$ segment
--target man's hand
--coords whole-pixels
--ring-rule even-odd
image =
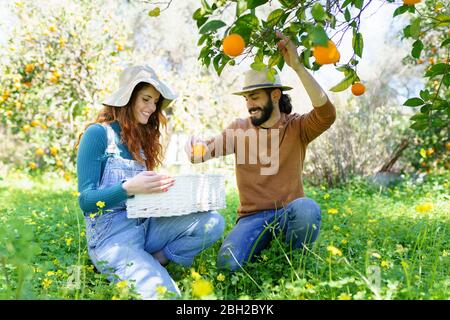
[[[185,145],[185,151],[187,155],[189,160],[193,163],[199,163],[203,161],[201,160],[205,160],[204,158],[208,150],[208,148],[205,142],[201,140],[194,136],[191,136],[188,140]]]
[[[277,44],[278,47],[284,59],[286,64],[295,70],[303,65],[300,63],[299,56],[297,50],[297,48],[291,40],[280,32],[276,31],[276,36],[281,39]]]

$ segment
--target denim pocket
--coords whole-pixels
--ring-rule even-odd
[[[101,243],[107,236],[111,229],[112,224],[113,220],[113,214],[105,214],[101,215],[92,219],[90,217],[86,217],[86,236],[88,245],[91,249],[96,247],[101,244]]]

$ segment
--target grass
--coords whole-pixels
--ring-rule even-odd
[[[215,263],[220,241],[198,255],[191,269],[169,264],[168,268],[183,293],[183,299],[193,299],[192,287],[200,277],[212,285],[214,291],[205,298],[222,299],[449,299],[449,215],[448,175],[430,176],[421,184],[408,179],[391,189],[377,187],[357,178],[340,188],[330,189],[305,185],[306,194],[317,201],[322,209],[322,222],[321,233],[313,248],[291,251],[283,243],[282,239],[275,238],[254,262],[234,274],[218,273]],[[136,297],[128,286],[109,283],[104,276],[96,272],[87,255],[83,217],[78,206],[74,183],[37,178],[29,180],[21,179],[0,181],[0,299],[127,299]],[[228,208],[222,212],[227,222],[226,235],[235,223],[238,198],[236,190],[230,190],[227,195]]]

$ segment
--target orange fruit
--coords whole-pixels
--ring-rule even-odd
[[[206,146],[203,144],[198,143],[193,146],[193,153],[194,157],[204,157],[206,153]]]
[[[351,90],[353,94],[353,95],[358,96],[362,95],[365,91],[365,87],[362,83],[358,82],[356,82],[352,85]]]
[[[327,46],[326,47],[318,45],[313,47],[313,56],[314,56],[316,60],[315,61],[316,63],[321,65],[328,64],[333,64],[339,61],[340,59],[340,54],[335,45],[331,40],[328,40]]]
[[[406,5],[414,5],[421,2],[421,0],[403,0],[403,3]]]
[[[245,48],[245,42],[243,38],[238,34],[231,34],[227,36],[226,36],[223,41],[223,50],[225,54],[231,57],[235,57],[241,55],[243,52]]]

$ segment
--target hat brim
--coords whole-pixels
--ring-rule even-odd
[[[136,85],[142,82],[150,84],[160,93],[163,99],[162,104],[162,109],[168,107],[173,100],[178,97],[164,84],[160,81],[154,79],[142,78],[138,78],[133,81],[126,86],[120,87],[118,90],[107,97],[105,99],[102,103],[104,105],[118,107],[122,107],[126,106],[130,99],[133,91]]]
[[[293,89],[292,87],[286,86],[268,85],[255,85],[257,86],[253,86],[246,88],[244,88],[244,90],[237,92],[231,93],[234,95],[242,95],[249,92],[261,89],[269,88],[280,89],[286,91]]]

